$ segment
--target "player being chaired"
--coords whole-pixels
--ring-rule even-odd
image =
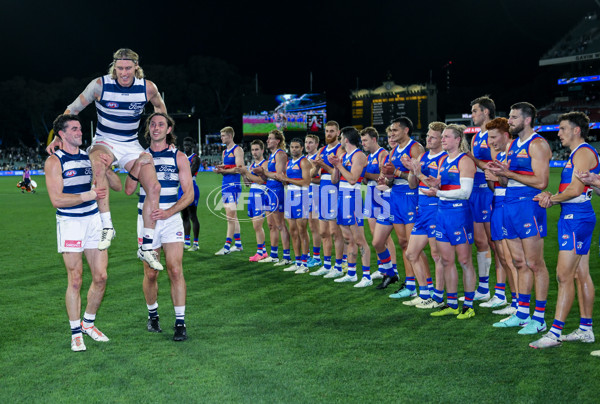
[[[95,102],[98,120],[96,131],[89,153],[96,186],[100,188],[108,188],[108,182],[105,165],[100,158],[102,154],[110,156],[121,168],[130,171],[136,161],[144,151],[138,141],[138,129],[145,105],[149,102],[154,106],[154,112],[166,113],[166,107],[155,84],[145,79],[143,70],[139,65],[139,55],[132,50],[123,48],[115,52],[107,75],[93,79],[79,96],[69,105],[64,113],[77,115],[91,103]],[[139,181],[147,192],[142,214],[144,223],[144,240],[138,251],[138,257],[149,264],[154,270],[163,270],[162,265],[157,261],[152,253],[152,244],[156,222],[151,217],[151,213],[158,208],[160,189],[160,185],[152,165],[145,165],[140,172]],[[109,195],[97,201],[102,223],[102,233],[98,249],[103,250],[108,248],[116,234],[112,222],[109,206]],[[56,146],[62,146],[61,139],[56,137],[46,150],[50,155]]]

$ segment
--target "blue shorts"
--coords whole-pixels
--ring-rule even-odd
[[[564,209],[565,203],[558,221],[558,232],[559,250],[563,250],[570,251],[574,249],[577,255],[586,255],[590,249],[592,237],[596,222],[596,217],[593,211],[581,212],[576,212],[570,209]]]
[[[253,188],[251,187],[249,192],[248,203],[248,216],[251,218],[263,216],[265,212],[269,211],[269,202],[266,197],[265,190],[258,188]]]
[[[338,189],[337,185],[331,184],[331,181],[321,178],[319,189],[319,210],[319,220],[333,220],[337,219],[338,193]]]
[[[392,224],[410,224],[415,222],[416,216],[416,211],[418,200],[417,190],[416,189],[410,192],[394,192],[392,189],[391,196],[391,211],[390,220]]]
[[[474,188],[469,199],[470,207],[472,214],[474,222],[481,223],[486,223],[491,221],[492,205],[494,193],[488,188],[486,183],[485,188]]]
[[[504,204],[504,212],[503,216],[504,226],[506,230],[506,239],[512,239],[518,238],[523,239],[536,236],[545,237],[547,232],[546,223],[546,209],[540,207],[538,203],[528,197],[518,200],[513,200]]]
[[[383,210],[377,217],[377,223],[390,226],[392,225],[391,218],[391,191],[382,192],[382,196],[384,203],[382,203]]]
[[[415,223],[412,229],[411,235],[427,235],[428,238],[435,238],[436,228],[437,213],[438,209],[438,205],[419,205],[417,208],[416,218]]]
[[[499,241],[505,239],[507,235],[507,232],[504,226],[504,206],[503,202],[498,203],[494,202],[491,218],[490,224],[491,234],[491,241]]]
[[[390,211],[389,202],[384,196],[383,192],[379,190],[374,186],[369,185],[366,187],[366,191],[363,209],[363,217],[368,219],[371,218],[377,218],[386,211],[388,212]]]
[[[314,212],[316,216],[317,215],[319,211],[319,185],[317,184],[311,184],[309,188],[308,196],[309,204],[309,212],[312,213]]]
[[[195,178],[193,181],[194,199],[192,203],[191,202],[189,206],[198,206],[199,198],[199,189],[197,185]],[[181,187],[179,187],[178,190],[178,201],[183,195],[183,191]]]
[[[309,208],[308,193],[308,189],[302,189],[299,187],[293,187],[289,184],[285,197],[284,209],[285,215],[284,213],[285,218],[290,219],[299,219],[308,218]]]
[[[348,226],[356,224],[363,223],[362,210],[363,212],[361,189],[345,188],[342,185],[339,190],[337,213],[337,224],[340,225]]]
[[[233,203],[237,204],[240,197],[241,191],[241,183],[224,183],[222,186],[222,199],[224,204]]]
[[[268,212],[284,212],[285,192],[284,186],[280,183],[274,187],[267,186],[266,192],[266,196],[269,203]]]
[[[473,222],[468,201],[440,201],[436,221],[436,240],[442,242],[447,242],[454,246],[467,243],[473,244]]]

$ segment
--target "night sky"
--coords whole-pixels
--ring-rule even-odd
[[[0,67],[3,81],[18,75],[43,82],[55,82],[64,77],[91,78],[105,72],[114,50],[127,46],[140,54],[142,66],[150,64],[183,64],[193,55],[214,56],[232,63],[249,82],[257,75],[262,91],[270,93],[309,91],[309,72],[313,71],[315,91],[326,91],[329,96],[347,98],[349,90],[356,88],[358,78],[360,88],[378,87],[389,73],[398,84],[424,83],[431,78],[441,87],[445,84],[443,65],[452,60],[451,85],[476,87],[485,93],[489,82],[517,88],[537,73],[539,57],[588,13],[600,11],[594,0],[561,1],[557,0],[463,1],[428,1],[260,2],[244,2],[242,6],[228,1],[98,2],[53,2],[4,0],[0,17],[0,32],[3,44],[4,61]],[[73,96],[83,89],[73,90]]]

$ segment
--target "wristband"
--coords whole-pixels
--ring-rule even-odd
[[[139,182],[139,179],[134,176],[130,173],[128,173],[128,176],[133,180],[137,182]]]

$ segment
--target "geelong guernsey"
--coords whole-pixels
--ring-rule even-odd
[[[54,154],[59,158],[62,167],[63,193],[70,194],[81,194],[91,190],[92,174],[91,162],[86,152],[79,150],[79,154],[70,154],[61,149]],[[91,200],[71,207],[63,208],[58,208],[56,212],[57,216],[76,217],[82,217],[92,215],[98,212],[98,207],[95,200]]]
[[[137,141],[140,121],[147,100],[146,91],[146,80],[135,78],[131,87],[123,87],[109,75],[102,76],[102,92],[100,100],[95,102],[98,119],[98,123],[95,135],[109,140],[121,142],[130,142]]]
[[[147,149],[146,151],[152,155],[158,180],[161,186],[159,205],[160,209],[165,210],[174,205],[178,199],[179,175],[179,171],[176,157],[177,153],[177,149],[172,149],[168,148],[157,152]],[[142,215],[142,207],[145,199],[146,193],[142,186],[140,189],[140,196],[138,204],[138,214]]]

